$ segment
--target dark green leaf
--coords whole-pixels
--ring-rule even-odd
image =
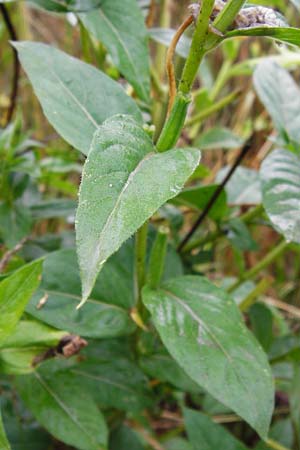
[[[97,407],[88,390],[84,384],[79,382],[78,378],[67,372],[59,372],[54,374],[48,371],[48,364],[44,364],[43,368],[29,375],[25,375],[17,377],[17,388],[26,406],[30,409],[37,419],[51,434],[65,443],[82,450],[103,450],[107,448],[107,428],[103,417]]]
[[[219,185],[209,185],[207,186],[194,186],[190,188],[184,189],[172,202],[179,205],[184,205],[189,207],[198,209],[203,210],[207,205],[218,186]],[[216,220],[220,220],[226,214],[227,210],[227,199],[226,194],[223,189],[221,193],[218,197],[212,208],[210,210],[208,214],[212,219]]]
[[[26,265],[0,283],[0,343],[2,343],[14,330],[29,300],[38,287],[40,282],[40,276],[42,269],[42,261],[37,261]]]
[[[226,450],[246,450],[246,447],[224,428],[220,425],[216,424],[206,415],[202,413],[188,409],[184,409],[184,420],[190,442],[191,441],[194,450],[215,450],[219,449]]]
[[[156,379],[163,382],[167,382],[178,388],[183,391],[192,392],[198,392],[201,390],[198,385],[192,380],[176,362],[170,355],[166,354],[159,353],[145,356],[140,359],[140,364],[145,373]]]
[[[254,82],[256,90],[260,98],[273,120],[275,126],[282,137],[287,133],[291,140],[299,144],[300,138],[300,121],[299,117],[300,103],[300,90],[293,79],[287,71],[274,62],[270,61],[264,61],[257,66],[254,75]]]
[[[101,279],[95,288],[95,293],[81,312],[75,309],[80,299],[81,285],[76,254],[75,250],[69,249],[50,254],[45,260],[41,286],[28,305],[26,311],[39,320],[60,329],[88,337],[96,337],[100,338],[126,335],[134,330],[133,322],[130,320],[128,311],[114,304],[114,294],[120,286],[128,286],[127,276],[118,267],[118,260],[109,262],[106,274],[114,276],[120,270],[120,276],[117,287],[111,292],[101,285]],[[128,287],[123,292],[124,296],[131,295]],[[46,303],[42,307],[38,306],[41,299],[45,299]]]
[[[150,90],[150,79],[149,56],[147,45],[147,32],[141,12],[135,0],[102,0],[99,10],[80,15],[80,19],[89,32],[106,46],[111,56],[114,63],[120,71],[132,85],[135,89],[137,93],[144,101],[149,102]]]
[[[252,305],[249,311],[249,316],[254,334],[266,352],[269,350],[272,343],[273,337],[272,329],[273,325],[273,319],[272,314],[270,310],[267,306],[262,303],[257,303]]]
[[[92,10],[98,8],[102,0],[29,0],[29,3],[50,11],[55,12],[59,12],[63,13],[70,12],[84,12]]]
[[[123,425],[117,429],[113,431],[110,440],[110,447],[109,445],[110,450],[143,450],[146,448],[142,444],[136,432],[125,425]]]
[[[151,140],[141,127],[129,116],[115,116],[104,123],[96,133],[83,172],[76,221],[77,248],[82,282],[82,302],[86,301],[93,287],[97,276],[107,259],[164,203],[178,194],[186,181],[194,171],[200,159],[200,152],[195,149],[174,149],[168,152],[156,153]]]
[[[30,42],[14,43],[18,51],[21,62],[33,86],[35,92],[42,105],[45,114],[49,121],[61,136],[72,145],[87,155],[95,131],[101,123],[109,117],[117,113],[124,113],[133,115],[137,120],[141,120],[140,112],[133,101],[123,90],[119,85],[100,71],[48,45]]]
[[[14,247],[21,239],[30,234],[32,223],[31,217],[29,209],[23,206],[17,204],[11,205],[7,203],[0,203],[0,236],[8,247]]]
[[[300,243],[300,158],[296,155],[286,150],[277,149],[267,156],[261,167],[260,174],[263,196],[263,204],[270,220],[276,230],[284,236],[287,241]]]
[[[244,325],[239,311],[233,300],[223,291],[204,278],[193,276],[184,276],[168,282],[158,291],[153,291],[146,287],[143,292],[143,301],[151,313],[156,327],[165,345],[171,354],[190,377],[217,399],[232,409],[249,423],[262,437],[266,437],[273,409],[274,391],[272,376],[266,357],[258,343]]]
[[[66,217],[75,215],[76,202],[72,200],[64,199],[56,199],[52,200],[46,201],[40,203],[36,203],[30,207],[32,214],[34,219],[46,219],[58,217]]]

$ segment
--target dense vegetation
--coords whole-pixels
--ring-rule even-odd
[[[19,2],[1,0],[0,5],[1,92],[0,171],[0,450],[49,450],[74,448],[84,450],[267,450],[300,450],[300,257],[300,104],[299,73],[300,57],[299,0],[227,0],[205,0],[191,5],[188,0],[34,0]]]

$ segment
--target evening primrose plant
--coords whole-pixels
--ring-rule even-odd
[[[0,369],[7,379],[13,374],[22,416],[28,411],[45,430],[31,436],[42,444],[36,448],[55,448],[54,438],[73,448],[85,450],[113,449],[220,449],[245,449],[256,441],[260,448],[284,449],[270,426],[275,408],[275,381],[279,384],[281,363],[289,364],[289,379],[283,390],[287,396],[299,390],[299,363],[279,341],[284,335],[284,319],[264,304],[255,302],[271,285],[264,277],[256,285],[253,280],[290,247],[297,251],[300,241],[299,222],[300,190],[299,133],[300,91],[286,70],[275,63],[266,61],[257,67],[254,77],[255,88],[278,130],[278,147],[268,155],[259,172],[239,166],[254,147],[254,132],[242,138],[224,127],[213,127],[200,135],[199,124],[238,98],[242,94],[238,89],[219,100],[219,95],[235,68],[234,63],[241,37],[266,37],[286,45],[300,45],[300,30],[290,26],[272,5],[249,4],[244,0],[204,0],[184,6],[182,22],[176,31],[161,37],[168,10],[168,2],[125,0],[74,1],[30,0],[33,5],[54,13],[67,14],[80,29],[85,55],[89,46],[97,53],[100,70],[48,44],[28,41],[13,41],[12,45],[50,124],[68,144],[81,152],[83,164],[75,218],[76,243],[66,244],[23,266],[0,282],[0,325]],[[262,221],[283,237],[253,268],[242,270],[237,278],[215,283],[201,265],[209,247],[219,240],[227,237],[239,257],[258,248],[247,227],[256,221]],[[233,164],[218,176],[218,183],[205,186],[194,183],[209,174],[200,153],[210,148],[241,149]],[[210,91],[199,85],[199,66],[201,81],[207,60],[223,44],[229,60],[223,64]],[[15,426],[7,395],[3,402],[4,427],[0,424],[0,448],[9,449]],[[214,411],[221,412],[244,425],[230,431],[213,421]],[[235,187],[239,176],[257,189],[249,201],[239,199],[242,187]],[[299,414],[295,405],[289,425],[293,426],[291,445],[299,445]],[[155,421],[162,413],[176,424],[165,433],[154,431]],[[167,39],[168,53],[161,47],[149,53],[149,35],[162,42]],[[203,226],[207,218],[216,223],[215,229],[203,235]],[[199,213],[197,219],[183,219],[187,207]],[[7,247],[6,261],[22,249]],[[151,30],[156,14],[160,17],[160,30]],[[122,83],[107,75],[117,72]],[[29,429],[22,425],[23,436],[30,436]],[[168,86],[163,82],[166,67]],[[241,312],[247,313],[247,325]]]

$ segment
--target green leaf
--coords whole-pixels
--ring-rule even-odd
[[[143,450],[146,448],[142,444],[136,432],[125,425],[123,425],[113,432],[110,439],[110,447],[109,445],[110,450]]]
[[[269,308],[263,303],[258,302],[251,306],[248,314],[250,319],[252,328],[255,335],[258,340],[266,352],[270,349],[273,339],[273,317],[271,312]]]
[[[155,353],[157,354],[148,355],[140,358],[140,364],[144,372],[155,379],[157,379],[160,381],[169,383],[181,390],[185,392],[194,392],[199,393],[200,389],[198,385],[189,377],[169,354],[165,353]]]
[[[41,286],[27,306],[26,311],[39,320],[60,329],[87,337],[102,338],[121,336],[131,333],[135,328],[127,310],[114,304],[114,291],[109,292],[109,284],[102,287],[101,280],[96,284],[95,289],[84,310],[80,311],[76,310],[76,304],[80,301],[81,285],[76,254],[74,249],[66,249],[51,254],[45,259]],[[111,273],[114,281],[118,271],[118,259],[108,262],[107,274],[109,278]],[[118,287],[123,289],[124,285],[128,287],[127,274],[122,273],[122,265],[118,280]],[[40,299],[46,300],[45,304],[39,308]],[[124,288],[123,295],[127,295]]]
[[[89,388],[92,394],[93,398],[101,408],[114,408],[119,410],[128,411],[132,413],[141,411],[151,405],[151,401],[150,392],[147,386],[147,379],[136,364],[122,356],[107,358],[101,355],[98,357],[92,357],[74,366],[70,369],[70,373],[77,376],[82,384]]]
[[[74,200],[64,199],[55,199],[51,200],[45,201],[33,204],[30,208],[32,215],[35,220],[39,219],[47,219],[51,218],[64,217],[74,216],[75,213],[76,203]]]
[[[300,158],[296,155],[286,150],[276,149],[265,158],[261,167],[260,174],[263,196],[263,204],[268,216],[274,227],[279,233],[283,234],[286,240],[289,241],[300,243]]]
[[[132,99],[128,97],[120,85],[95,68],[72,57],[48,45],[30,42],[13,43],[18,52],[21,63],[31,82],[48,120],[62,137],[76,148],[87,154],[95,131],[102,122],[112,115],[119,113],[132,114],[137,120],[141,120],[141,114]]]
[[[151,39],[169,48],[169,46],[176,32],[176,31],[172,29],[160,28],[150,28],[149,33]],[[176,47],[176,53],[183,58],[186,59],[189,53],[191,43],[191,39],[183,35],[180,39]]]
[[[287,71],[274,62],[266,61],[259,64],[254,73],[254,82],[255,88],[262,102],[271,116],[275,126],[282,136],[287,134],[291,140],[299,144],[300,138],[300,121],[299,117],[300,103],[300,90],[291,76]]]
[[[59,331],[44,324],[33,320],[21,320],[17,325],[15,330],[0,346],[0,372],[7,374],[23,374],[32,372],[34,369],[34,363],[37,357],[44,355],[46,351],[57,346],[62,338],[68,334],[64,331]]]
[[[219,127],[215,127],[200,135],[200,137],[196,139],[195,145],[202,150],[221,149],[219,148],[232,149],[237,148],[244,144],[244,140],[233,133],[230,129]]]
[[[38,287],[40,282],[40,276],[42,269],[42,262],[39,260],[24,266],[9,277],[0,283],[0,343],[2,343],[14,330],[30,298]]]
[[[274,389],[272,377],[266,356],[253,336],[244,325],[239,311],[235,303],[226,292],[215,286],[205,278],[193,276],[183,276],[165,283],[160,290],[154,291],[145,286],[143,293],[143,300],[151,314],[155,325],[165,345],[170,353],[189,376],[218,400],[233,410],[250,424],[262,437],[266,437],[273,409]]]
[[[80,19],[89,32],[106,46],[110,54],[115,65],[132,85],[141,99],[148,103],[150,95],[150,75],[149,54],[147,46],[147,31],[144,23],[144,19],[138,6],[136,0],[103,0],[99,10],[93,11],[86,14],[80,14]]]
[[[188,206],[188,207],[203,210],[207,205],[218,186],[219,185],[209,185],[207,186],[194,186],[190,188],[184,189],[176,198],[172,200],[172,203]],[[222,190],[216,201],[213,206],[209,211],[208,216],[215,220],[220,220],[226,214],[227,210],[227,199],[225,190]]]
[[[1,411],[0,413],[0,449],[3,450],[10,450],[11,448],[7,439],[6,436],[2,420],[1,415]]]
[[[296,437],[298,443],[300,440],[300,405],[299,401],[300,395],[300,375],[299,358],[294,365],[294,374],[289,394],[289,402],[291,410],[291,416],[295,431]]]
[[[260,27],[253,27],[237,29],[226,33],[223,39],[231,38],[236,37],[243,36],[254,37],[252,36],[264,37],[268,37],[279,41],[298,46],[300,46],[300,29],[291,27],[269,27],[264,26]]]
[[[11,205],[7,203],[0,203],[0,236],[4,241],[6,245],[10,248],[14,247],[21,239],[30,234],[32,223],[31,217],[29,209],[21,205],[14,203],[16,204]]]
[[[81,450],[103,450],[107,448],[107,428],[103,417],[96,405],[89,392],[88,388],[75,377],[67,371],[54,373],[48,370],[49,364],[44,364],[42,368],[32,374],[17,377],[17,389],[21,397],[25,404],[31,411],[39,422],[55,437],[65,443]]]
[[[115,116],[104,123],[96,133],[83,172],[76,221],[77,249],[82,281],[82,304],[86,301],[93,287],[97,276],[105,262],[156,210],[168,200],[177,195],[198,164],[200,157],[200,151],[193,149],[174,149],[168,152],[157,153],[149,137],[139,125],[131,118],[127,116]]]
[[[101,0],[29,0],[29,3],[49,11],[61,13],[72,12],[86,12],[98,8],[101,3]]]
[[[232,205],[246,205],[248,204],[253,205],[260,204],[262,200],[261,197],[261,188],[259,176],[259,173],[255,170],[241,166],[237,168],[237,169],[225,187],[227,198],[228,203]],[[216,178],[216,182],[221,183],[229,171],[229,167],[223,167],[218,173]]]
[[[218,449],[227,450],[246,450],[246,447],[232,435],[223,427],[215,423],[206,415],[202,413],[188,409],[184,409],[184,420],[187,431],[188,437],[192,444],[194,450],[214,450]]]

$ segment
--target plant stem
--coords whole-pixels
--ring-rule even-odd
[[[168,234],[169,230],[165,226],[161,226],[158,230],[151,252],[149,264],[148,277],[148,284],[151,289],[156,289],[160,283],[163,273],[167,247]]]
[[[135,238],[135,273],[134,271],[135,277],[135,294],[136,304],[138,312],[142,315],[143,309],[141,298],[141,292],[146,280],[146,262],[147,244],[148,222],[146,221],[144,225],[137,231]]]
[[[185,246],[183,250],[184,253],[187,253],[210,242],[214,241],[220,237],[225,236],[225,233],[223,229],[218,229],[204,236],[199,237],[199,238],[194,240]],[[244,214],[238,218],[246,224],[251,223],[251,221],[262,213],[263,209],[262,205],[259,205],[254,208],[248,211]]]
[[[253,278],[268,266],[271,264],[279,257],[285,252],[290,245],[291,244],[283,240],[271,251],[257,264],[252,268],[244,273],[240,278],[240,279],[233,284],[229,287],[228,292],[232,292],[237,288],[244,282],[248,280]]]
[[[273,281],[271,277],[266,277],[268,278],[263,278],[254,288],[242,301],[239,305],[239,309],[243,312],[247,311],[256,301],[257,297],[258,297],[266,292],[265,291],[269,288]]]
[[[196,124],[197,123],[202,121],[213,114],[219,111],[229,104],[234,100],[240,95],[241,91],[238,89],[229,94],[211,106],[201,111],[197,114],[186,121],[185,126],[191,126]]]
[[[203,222],[209,212],[219,197],[224,188],[234,173],[237,168],[240,164],[252,146],[252,138],[250,138],[245,144],[240,153],[237,157],[232,167],[226,176],[223,181],[217,188],[214,192],[210,199],[195,223],[190,230],[186,235],[178,247],[178,251],[181,251],[194,234],[198,228]]]
[[[18,93],[18,89],[20,73],[20,65],[16,49],[12,47],[13,55],[13,73],[11,89],[10,98],[10,105],[6,117],[6,121],[5,125],[7,125],[11,120],[16,106],[16,102]],[[18,39],[17,33],[13,24],[10,18],[10,16],[6,7],[3,3],[0,3],[0,10],[11,40],[16,42]]]
[[[203,57],[205,53],[205,44],[208,32],[209,21],[211,16],[214,5],[214,0],[207,0],[202,3],[201,10],[198,17],[195,30],[193,37],[189,54],[184,67],[182,76],[181,80],[179,84],[179,91],[185,94],[190,93],[200,64]]]
[[[286,447],[282,445],[276,441],[275,441],[271,439],[268,439],[264,441],[266,445],[270,448],[274,450],[291,450]]]

